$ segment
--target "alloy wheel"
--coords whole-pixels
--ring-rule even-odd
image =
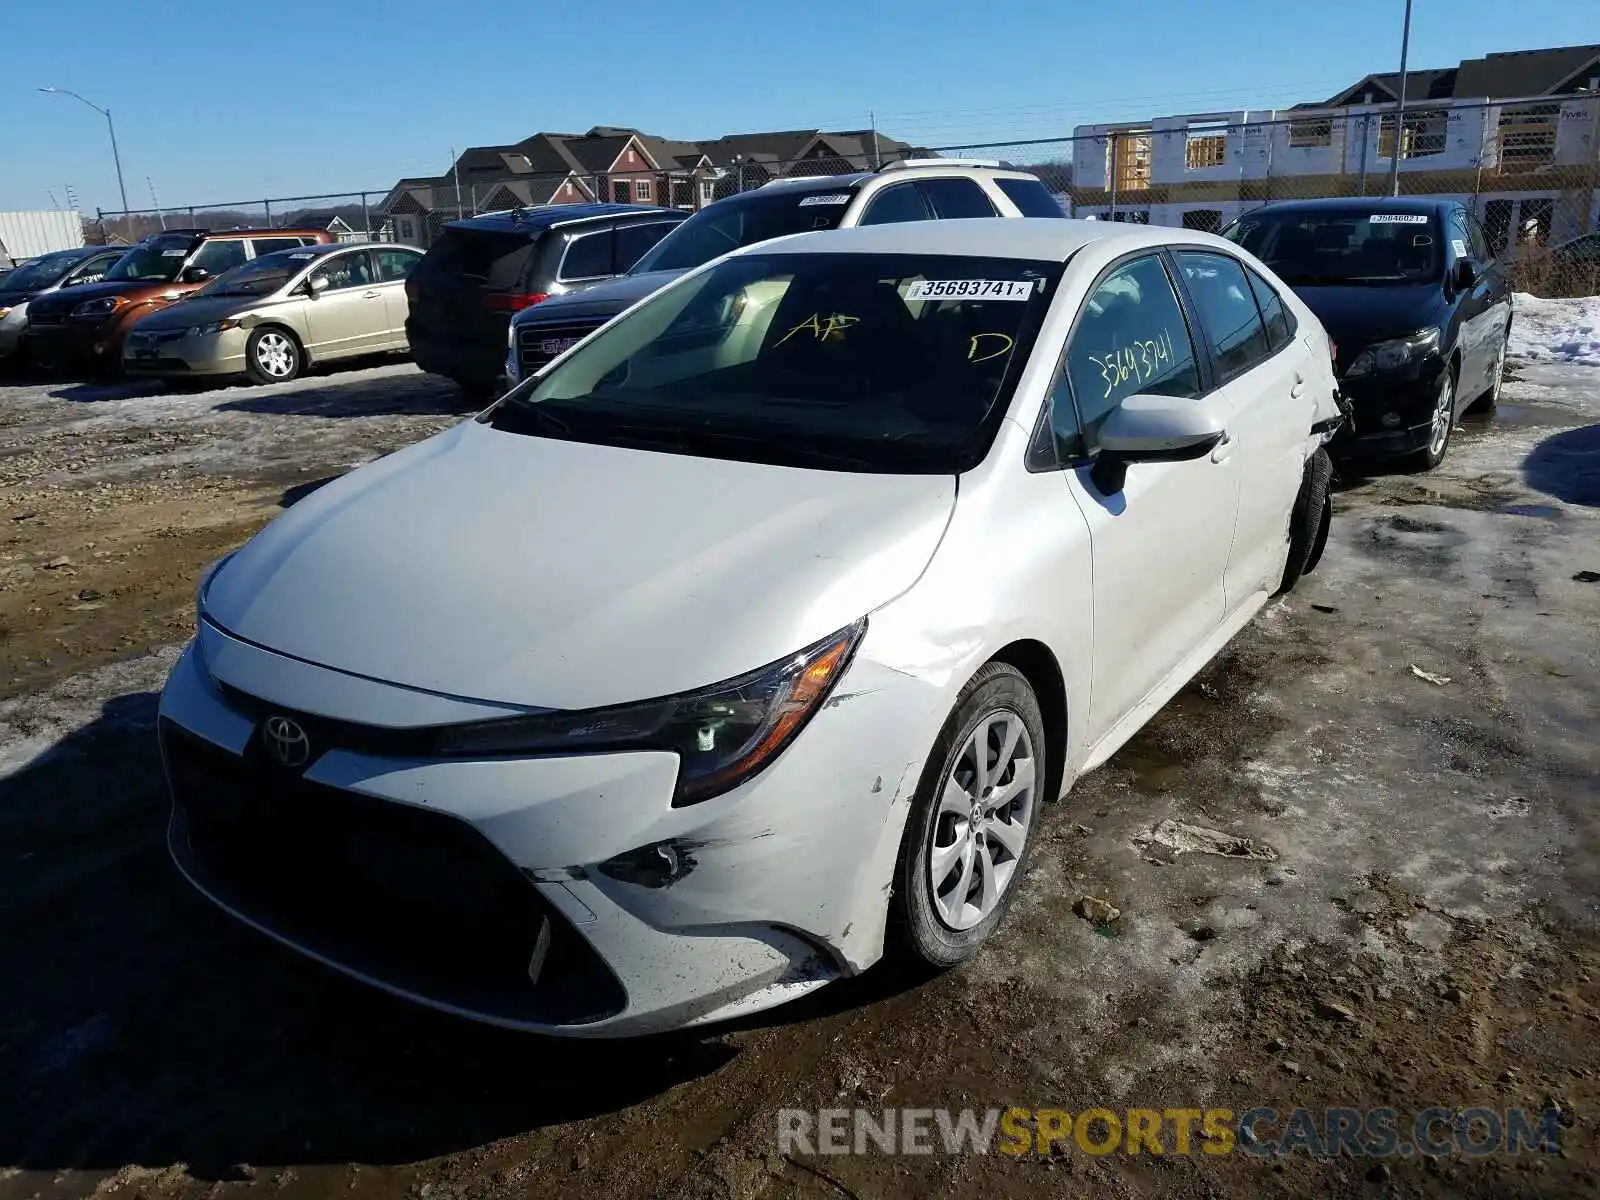
[[[1449,438],[1454,418],[1454,403],[1455,395],[1454,380],[1448,370],[1442,376],[1439,393],[1433,416],[1428,454],[1437,459],[1443,452],[1445,445]]]
[[[929,887],[938,916],[947,927],[959,931],[974,927],[994,911],[1012,886],[1035,812],[1037,780],[1032,740],[1021,716],[1004,708],[984,715],[966,739],[943,785],[928,847]]]

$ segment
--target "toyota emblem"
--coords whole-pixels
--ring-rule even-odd
[[[274,761],[286,768],[298,768],[307,762],[311,754],[311,744],[306,733],[298,723],[284,716],[270,716],[263,725],[263,743]]]

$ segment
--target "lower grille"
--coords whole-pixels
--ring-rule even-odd
[[[174,848],[204,887],[221,901],[299,946],[402,990],[489,1017],[553,1024],[581,1024],[616,1014],[627,1003],[620,983],[581,937],[487,839],[459,819],[307,781],[275,768],[253,750],[241,759],[163,722],[161,735],[175,803]],[[536,983],[528,976],[537,941],[547,920],[550,938]]]
[[[541,369],[561,353],[605,323],[606,318],[599,318],[587,322],[556,325],[531,324],[520,327],[518,333],[518,361],[524,378]]]
[[[65,313],[35,313],[30,311],[28,325],[35,327],[51,327],[60,326],[65,323]]]

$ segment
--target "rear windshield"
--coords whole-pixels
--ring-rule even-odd
[[[836,228],[854,194],[847,186],[828,192],[782,190],[722,201],[683,222],[637,262],[629,274],[638,274],[652,271],[692,269],[733,250],[789,234]]]
[[[1415,284],[1440,278],[1443,261],[1441,235],[1436,214],[1375,211],[1370,206],[1327,210],[1258,211],[1240,218],[1222,234],[1263,260],[1290,286]]]
[[[483,419],[511,432],[759,462],[888,473],[954,473],[971,468],[987,453],[1062,268],[1057,262],[958,256],[805,253],[738,256],[652,296],[543,375],[523,383]]]
[[[1002,178],[994,178],[994,183],[1017,207],[1023,217],[1064,217],[1065,211],[1044,185],[1037,179]]]
[[[429,249],[413,275],[420,287],[459,286],[507,291],[519,290],[536,239],[528,234],[508,231],[447,226]]]
[[[134,247],[106,275],[106,281],[171,282],[176,280],[195,240],[186,235],[177,237],[157,237]]]
[[[83,256],[70,253],[55,253],[35,258],[12,271],[0,276],[0,287],[7,289],[38,289],[50,286],[63,276],[71,267],[83,260]]]

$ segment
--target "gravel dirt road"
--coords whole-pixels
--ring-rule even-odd
[[[1124,750],[1047,813],[1023,893],[1000,937],[967,969],[918,984],[873,973],[741,1026],[630,1044],[565,1043],[505,1034],[414,1009],[297,959],[215,911],[186,888],[163,851],[164,799],[152,726],[159,682],[192,624],[192,585],[201,567],[322,480],[460,419],[453,392],[401,364],[342,371],[275,388],[162,393],[157,389],[0,385],[0,1097],[0,1197],[500,1197],[1591,1195],[1600,1184],[1600,703],[1600,455],[1600,369],[1523,355],[1497,417],[1467,420],[1440,471],[1343,480],[1327,558],[1294,594],[1270,608]],[[1561,1109],[1561,1153],[1313,1162],[1308,1156],[1087,1154],[1071,1144],[1045,1156],[779,1153],[779,1109],[1011,1106],[1064,1109],[1322,1107]],[[1250,854],[1183,852],[1189,825],[1249,840]],[[1122,916],[1097,928],[1072,911],[1083,896],[1107,899]]]

